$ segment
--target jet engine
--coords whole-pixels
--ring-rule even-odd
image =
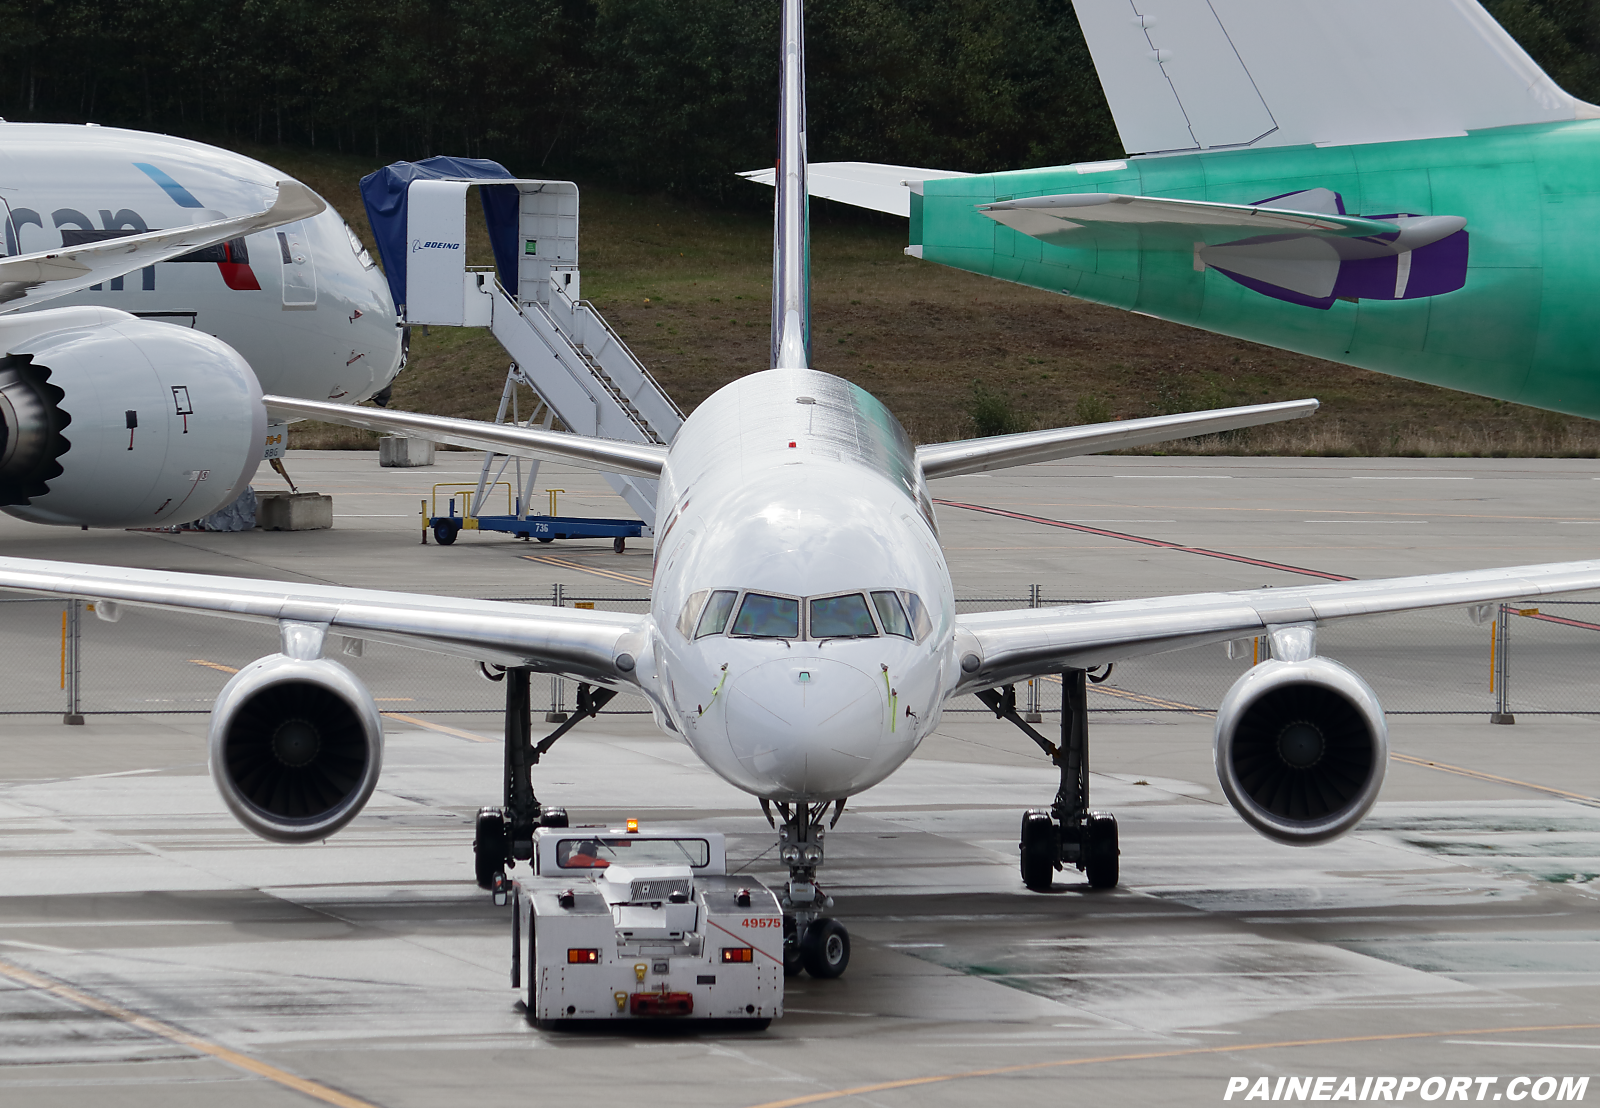
[[[1348,668],[1326,658],[1314,657],[1301,661],[1269,660],[1250,669],[1226,694],[1216,718],[1214,760],[1223,792],[1240,815],[1266,837],[1292,845],[1309,845],[1345,834],[1363,818],[1379,794],[1388,758],[1386,722],[1376,696],[1364,680]]]
[[[286,843],[314,841],[338,831],[361,811],[375,788],[382,764],[382,725],[374,700],[362,682],[346,668],[328,659],[303,660],[276,653],[245,666],[225,686],[214,707],[209,736],[209,768],[223,799],[240,822],[261,837]]]
[[[31,522],[104,527],[158,526],[196,520],[232,502],[245,488],[261,458],[266,422],[259,383],[247,362],[229,346],[202,331],[101,308],[67,308],[13,315],[0,323],[0,510]]]

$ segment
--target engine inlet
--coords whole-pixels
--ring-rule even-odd
[[[58,460],[72,445],[60,432],[71,422],[71,416],[59,407],[65,393],[49,383],[50,368],[34,364],[31,355],[8,355],[0,359],[0,507],[30,503],[32,497],[47,494],[50,481],[64,472]]]

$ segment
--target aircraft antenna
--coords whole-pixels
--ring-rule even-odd
[[[781,53],[779,155],[775,180],[773,309],[772,314],[772,368],[811,368],[811,350],[809,287],[809,208],[805,108],[805,80],[802,0],[783,0]]]

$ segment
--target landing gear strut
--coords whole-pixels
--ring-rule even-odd
[[[577,709],[564,724],[535,744],[532,737],[530,679],[531,669],[513,666],[494,680],[504,680],[506,693],[504,796],[504,806],[480,808],[476,821],[474,846],[476,879],[481,888],[494,892],[497,904],[503,902],[507,885],[505,869],[532,857],[533,833],[537,827],[567,827],[569,821],[564,808],[541,805],[534,792],[531,771],[553,744],[585,718],[592,717],[617,694],[612,690],[579,684]]]
[[[1087,687],[1088,673],[1081,669],[1062,672],[1063,699],[1060,745],[1043,736],[1017,714],[1015,686],[977,692],[978,697],[999,717],[1013,723],[1045,751],[1060,769],[1060,786],[1051,809],[1030,809],[1023,816],[1019,846],[1021,877],[1027,888],[1045,892],[1052,887],[1054,873],[1070,863],[1084,873],[1091,888],[1113,888],[1119,881],[1119,852],[1116,819],[1109,813],[1089,810]]]
[[[833,979],[843,975],[851,957],[848,931],[837,920],[820,915],[834,903],[816,883],[816,871],[823,863],[825,831],[836,825],[845,805],[843,798],[832,803],[833,814],[825,829],[823,825],[830,803],[776,803],[782,826],[773,821],[773,804],[763,798],[760,805],[769,822],[778,829],[780,858],[789,868],[789,879],[779,897],[784,913],[784,975],[796,976],[803,970],[818,979]]]

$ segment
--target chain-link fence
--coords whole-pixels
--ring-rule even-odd
[[[1390,714],[1488,714],[1509,720],[1513,714],[1600,714],[1600,599],[1566,599],[1532,606],[1500,605],[1333,622],[1318,630],[1318,652],[1344,663],[1367,679]],[[41,599],[0,599],[0,666],[7,679],[0,715],[206,714],[229,676],[245,664],[278,649],[277,629],[271,625],[124,606],[116,623],[100,620],[87,603]],[[1089,687],[1090,711],[1128,715],[1213,712],[1232,683],[1251,665],[1271,654],[1264,636],[1119,662]],[[333,655],[365,681],[383,711],[396,715],[501,713],[504,686],[485,680],[478,666],[465,660],[369,641],[360,656]],[[641,613],[650,607],[647,594],[573,596],[557,585],[547,596],[506,598],[525,603]],[[1025,596],[967,597],[957,601],[958,613],[1091,602],[1091,598],[1047,597],[1037,585]],[[1060,676],[1046,676],[1017,686],[1019,710],[1041,716],[1061,711]],[[573,682],[535,676],[535,707],[557,716],[576,707]],[[648,712],[643,698],[624,694],[611,701],[605,714]],[[947,710],[959,713],[988,711],[973,698],[962,698]]]

